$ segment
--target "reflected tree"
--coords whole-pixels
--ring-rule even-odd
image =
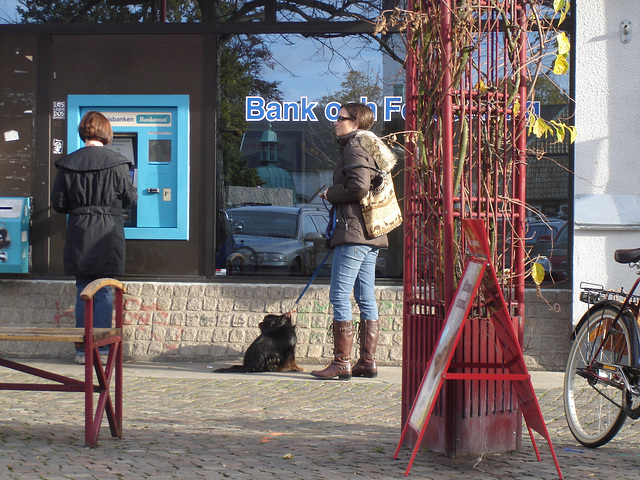
[[[296,40],[282,35],[220,36],[220,53],[218,57],[220,76],[220,138],[223,169],[226,185],[259,186],[262,182],[254,169],[241,159],[240,142],[247,127],[243,112],[244,98],[249,95],[259,95],[268,101],[281,100],[278,82],[268,82],[261,78],[260,68],[274,68],[277,64],[268,46],[274,42],[285,43]],[[372,23],[382,13],[381,2],[359,1],[344,2],[337,0],[315,1],[284,1],[261,0],[243,1],[197,0],[164,0],[165,21],[170,22],[204,22],[208,23],[259,22],[368,21]],[[21,23],[156,23],[161,21],[161,0],[19,0],[17,10]],[[350,42],[347,55],[343,46],[333,44],[339,37],[344,41],[345,34],[322,33],[312,36],[316,49],[314,56],[323,59],[330,73],[333,59],[337,59],[349,66],[352,59],[358,57],[360,51],[371,49],[371,37],[378,46],[400,62],[404,59],[397,55],[386,40],[388,35],[363,34],[367,39],[362,42]],[[343,80],[341,90],[331,97],[342,103],[355,100],[362,96],[377,102],[381,96],[379,82],[372,81],[365,73],[351,70]],[[394,1],[384,2],[387,7]],[[320,102],[326,103],[327,97]]]

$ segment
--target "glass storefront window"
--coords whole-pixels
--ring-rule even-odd
[[[333,125],[341,104],[352,101],[367,102],[377,115],[373,131],[380,136],[404,131],[404,71],[401,64],[381,52],[377,45],[357,36],[332,39],[323,38],[315,39],[294,35],[264,36],[250,41],[239,37],[229,40],[224,49],[248,52],[247,44],[256,45],[253,55],[261,57],[258,66],[254,59],[223,55],[221,69],[222,112],[220,125],[222,168],[224,175],[224,191],[219,193],[219,205],[224,205],[219,220],[223,230],[218,243],[216,267],[234,274],[309,276],[325,255],[325,233],[329,207],[317,195],[331,183],[334,167],[340,156]],[[377,275],[390,278],[402,278],[402,233],[400,228],[389,235],[390,245],[380,256]],[[393,147],[400,159],[393,173],[397,197],[403,199],[403,151],[398,144]],[[243,258],[234,253],[240,248],[245,249]],[[230,265],[230,258],[236,260],[236,266]]]

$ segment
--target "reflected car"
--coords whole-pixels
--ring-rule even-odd
[[[273,274],[295,276],[310,276],[328,252],[326,245],[326,229],[329,218],[328,211],[323,207],[304,206],[300,207],[291,207],[264,205],[232,207],[225,211],[228,235],[224,245],[217,255],[218,263],[217,268],[227,268],[227,274]],[[328,271],[332,262],[329,256],[321,272]]]
[[[529,253],[529,257],[532,261],[537,259],[537,262],[544,266],[545,274],[555,278],[566,278],[568,271],[568,222],[563,220],[553,220],[546,223],[536,221],[533,225],[533,235],[535,240],[531,242],[531,247]]]

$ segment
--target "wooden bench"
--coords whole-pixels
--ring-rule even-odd
[[[9,341],[54,342],[68,342],[83,343],[85,351],[84,380],[79,380],[5,359],[0,358],[0,366],[26,373],[56,383],[0,383],[0,390],[83,392],[85,404],[85,446],[93,447],[97,445],[98,437],[104,414],[106,412],[112,436],[121,438],[122,434],[122,417],[123,327],[123,297],[126,287],[120,282],[109,277],[92,281],[81,293],[81,298],[84,302],[85,314],[85,328],[0,327],[0,340]],[[102,287],[114,287],[115,319],[115,328],[93,328],[93,297]],[[102,365],[98,348],[109,345],[109,351],[106,364]],[[111,381],[114,377],[114,400],[111,395]],[[99,395],[94,409],[94,394]]]

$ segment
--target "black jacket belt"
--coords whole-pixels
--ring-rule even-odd
[[[95,214],[118,215],[123,215],[123,209],[114,207],[104,206],[82,206],[69,211],[69,215],[76,215]]]

